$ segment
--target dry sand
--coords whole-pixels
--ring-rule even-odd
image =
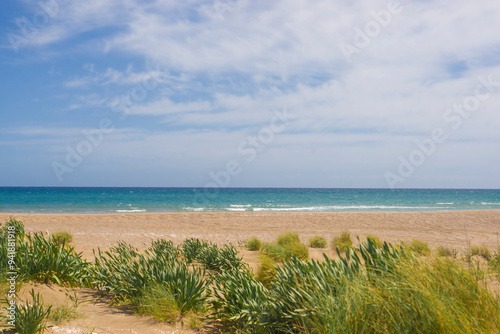
[[[349,230],[353,236],[365,237],[369,233],[389,242],[407,241],[416,238],[426,241],[432,246],[440,245],[465,249],[469,239],[471,245],[481,245],[495,251],[499,243],[500,225],[500,210],[482,210],[476,211],[414,212],[300,213],[146,213],[124,214],[18,214],[0,213],[0,218],[3,222],[11,216],[24,222],[27,231],[68,231],[73,235],[75,248],[91,258],[93,248],[105,248],[121,240],[142,248],[152,240],[162,238],[178,243],[187,238],[194,237],[209,240],[220,244],[229,242],[236,244],[253,236],[258,237],[264,241],[270,241],[283,232],[291,231],[298,232],[304,242],[313,235],[319,235],[329,239],[336,233],[343,230]]]
[[[500,225],[500,210],[478,211],[414,212],[310,213],[147,213],[125,214],[18,214],[0,213],[0,221],[4,221],[11,216],[22,221],[29,232],[40,231],[48,232],[67,231],[74,235],[73,246],[92,262],[93,258],[92,249],[100,247],[105,249],[121,240],[143,249],[154,239],[162,238],[179,243],[190,237],[202,238],[219,244],[230,242],[235,245],[253,236],[259,237],[262,241],[272,241],[281,233],[291,231],[298,232],[304,242],[312,236],[319,235],[329,240],[338,232],[348,230],[354,236],[364,237],[368,234],[373,234],[386,241],[394,243],[416,238],[435,246],[441,245],[463,250],[469,245],[485,246],[492,251],[497,249],[499,243]],[[195,333],[184,328],[174,327],[154,321],[151,317],[138,317],[125,309],[110,306],[96,298],[95,292],[89,289],[80,289],[78,293],[82,299],[89,303],[79,310],[85,315],[74,320],[51,328],[49,333]],[[67,303],[66,297],[61,287],[38,285],[34,289],[40,292],[49,302],[56,304]],[[244,258],[254,269],[257,265],[257,253],[240,250]],[[321,258],[323,251],[333,257],[333,250],[309,249],[312,258]],[[22,290],[22,295],[26,294],[31,285],[26,285]]]

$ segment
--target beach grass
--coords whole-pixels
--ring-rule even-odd
[[[379,248],[382,247],[383,243],[378,237],[372,234],[368,234],[366,238],[372,240],[375,246],[375,247]]]
[[[474,256],[480,256],[487,260],[489,260],[491,255],[489,250],[486,247],[482,246],[471,246],[470,251],[471,255]]]
[[[245,246],[247,250],[252,251],[256,251],[260,250],[262,246],[262,242],[257,238],[255,237],[253,237],[246,241]]]
[[[404,246],[409,250],[415,254],[422,256],[426,256],[430,255],[431,251],[431,250],[428,244],[422,241],[417,239],[414,239],[406,245]]]
[[[458,250],[456,249],[444,246],[439,246],[435,249],[437,257],[451,257],[456,258],[458,255]]]
[[[53,233],[51,237],[52,242],[57,245],[69,244],[70,243],[73,241],[73,237],[69,232],[63,231],[59,231],[54,233]]]
[[[340,251],[344,251],[349,248],[353,248],[353,243],[350,232],[346,231],[342,231],[341,233],[335,236],[332,240],[332,247],[335,249],[339,249]]]
[[[319,236],[316,236],[309,239],[309,246],[312,248],[325,248],[328,246],[327,242],[324,238]]]

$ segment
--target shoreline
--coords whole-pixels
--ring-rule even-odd
[[[92,256],[92,249],[105,249],[119,241],[124,241],[140,248],[144,248],[153,240],[160,238],[179,243],[188,238],[199,238],[220,244],[229,243],[237,245],[254,236],[266,242],[272,241],[280,234],[291,231],[299,233],[303,242],[314,236],[319,235],[330,241],[335,234],[345,230],[349,231],[354,239],[357,235],[362,239],[368,234],[376,235],[382,240],[392,243],[417,239],[427,242],[431,247],[442,246],[465,249],[467,244],[484,246],[492,251],[496,250],[500,242],[500,210],[466,210],[462,211],[387,212],[196,212],[85,214],[34,214],[0,213],[2,223],[12,217],[23,222],[27,232],[43,231],[53,233],[59,231],[67,231],[73,235],[73,244],[78,252],[83,252],[85,256]]]
[[[387,213],[394,214],[417,213],[444,213],[467,212],[496,212],[500,213],[500,209],[458,209],[456,210],[425,210],[403,211],[393,211],[389,210],[373,211],[167,211],[131,212],[63,212],[4,212],[0,212],[0,216],[9,215],[88,215],[154,215],[163,214],[167,215],[184,214],[252,214],[334,214],[365,214],[378,213],[383,214]]]

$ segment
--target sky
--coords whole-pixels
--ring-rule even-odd
[[[500,188],[500,2],[496,0],[377,1],[329,0],[216,0],[94,0],[82,1],[60,0],[22,1],[5,0],[0,3],[0,186],[100,186],[245,187],[419,188]]]

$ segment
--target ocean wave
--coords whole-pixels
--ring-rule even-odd
[[[251,205],[249,204],[242,205],[238,204],[230,204],[230,207],[238,208],[247,207],[251,207]]]
[[[127,213],[140,212],[144,212],[147,210],[143,209],[131,209],[129,210],[115,210],[115,212],[122,213]]]
[[[481,202],[482,205],[500,205],[500,203],[493,203],[485,202]]]
[[[453,202],[442,202],[438,203],[435,204],[439,205],[451,205],[455,203]]]
[[[429,209],[446,208],[444,207],[422,206],[396,206],[374,205],[347,205],[345,206],[335,205],[333,206],[323,206],[301,207],[275,208],[253,208],[253,211],[259,212],[260,211],[318,211],[341,210],[354,210],[377,209],[412,209],[416,210],[421,209]]]
[[[243,211],[247,211],[247,209],[243,208],[226,208],[226,210],[231,211],[236,211],[240,212]]]
[[[184,207],[181,209],[189,211],[196,211],[196,212],[200,211],[204,211],[206,209],[202,207]]]

